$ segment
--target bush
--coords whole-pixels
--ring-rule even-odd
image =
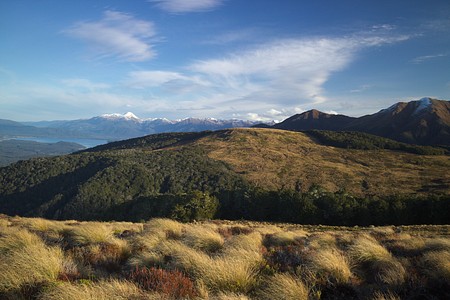
[[[167,270],[156,268],[142,268],[136,267],[136,269],[131,272],[129,276],[130,280],[137,283],[141,288],[150,291],[154,291],[168,295],[175,299],[193,299],[197,294],[193,282],[186,276],[178,270]]]

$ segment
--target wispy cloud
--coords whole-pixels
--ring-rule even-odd
[[[362,85],[355,89],[350,90],[350,93],[360,93],[365,91],[371,88],[372,88],[372,86],[367,84],[363,84],[365,85]]]
[[[152,22],[137,19],[133,16],[126,13],[108,10],[104,12],[103,18],[98,21],[84,21],[76,23],[69,28],[63,31],[63,33],[86,42],[97,57],[113,57],[125,61],[144,61],[154,57],[155,53],[149,40],[156,35],[156,31]]]
[[[448,54],[444,54],[442,53],[440,54],[429,55],[421,56],[417,57],[411,60],[411,62],[415,64],[419,64],[432,60],[439,58],[448,56]]]
[[[134,88],[148,88],[164,99],[173,99],[172,110],[190,110],[194,114],[222,117],[230,116],[263,120],[275,119],[280,120],[311,107],[328,101],[324,85],[333,74],[346,68],[356,59],[362,49],[380,46],[406,40],[406,36],[360,34],[341,38],[332,37],[281,39],[259,45],[240,52],[230,53],[224,57],[198,60],[175,72],[163,71],[142,71],[129,73],[127,85]],[[183,102],[178,99],[181,88],[183,93]],[[366,89],[370,86],[364,86],[360,89]]]
[[[177,14],[177,13],[200,12],[212,10],[216,8],[222,4],[224,0],[149,0],[149,2],[154,2],[157,7],[167,12]]]

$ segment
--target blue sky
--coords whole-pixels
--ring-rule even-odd
[[[0,118],[23,121],[87,118],[106,113],[124,113],[130,111],[142,118],[159,117],[171,118],[202,117],[278,120],[313,108],[355,116],[373,113],[398,101],[408,101],[427,96],[450,100],[450,1],[380,0],[376,1],[226,0],[66,0],[0,0]]]

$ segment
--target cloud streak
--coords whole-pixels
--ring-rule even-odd
[[[156,53],[150,43],[150,39],[156,35],[156,31],[152,22],[137,19],[130,14],[109,10],[104,12],[103,18],[98,21],[89,22],[89,21],[78,22],[62,32],[69,36],[78,39],[86,43],[97,57],[104,58],[116,58],[122,61],[129,61],[136,62],[148,60],[154,57]]]
[[[302,106],[316,106],[329,100],[323,86],[333,74],[347,68],[358,56],[361,50],[372,47],[377,47],[407,40],[407,36],[359,34],[351,36],[337,38],[329,37],[281,39],[250,48],[244,51],[232,53],[221,58],[214,58],[196,61],[188,65],[181,71],[174,72],[164,71],[147,71],[131,72],[128,77],[128,86],[136,88],[148,88],[159,91],[159,96],[164,99],[174,99],[176,109],[204,110],[200,114],[226,118],[230,116],[256,119],[281,119],[302,110]],[[180,94],[183,90],[183,102],[177,102],[176,96]]]
[[[159,8],[170,13],[177,14],[181,13],[198,12],[202,12],[212,10],[216,8],[222,4],[223,0],[149,0],[149,2],[153,2]]]

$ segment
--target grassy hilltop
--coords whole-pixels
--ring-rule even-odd
[[[57,221],[38,219],[0,216],[0,299],[93,299],[266,299],[270,300],[327,299],[442,299],[450,297],[450,248],[450,226],[414,226],[359,228],[220,221],[184,224],[166,219],[153,219],[146,223]]]

